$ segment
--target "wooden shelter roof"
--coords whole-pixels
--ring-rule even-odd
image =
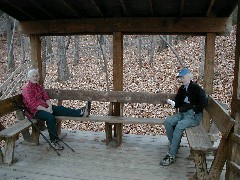
[[[2,0],[0,3],[0,9],[20,21],[50,20],[68,19],[91,18],[100,18],[123,17],[174,17],[178,18],[183,17],[204,17],[208,16],[221,17],[229,17],[236,6],[238,0],[203,0],[199,1],[195,0],[147,0],[81,0],[25,0],[18,1],[14,0]]]
[[[0,10],[8,14],[22,23],[21,25],[23,33],[30,34],[50,35],[67,34],[112,34],[112,32],[121,32],[125,34],[156,34],[165,33],[172,34],[185,33],[192,34],[213,32],[219,34],[229,32],[229,25],[227,17],[229,17],[237,4],[237,0],[203,0],[199,1],[195,0],[124,0],[53,0],[23,0],[19,1],[13,0],[0,0]]]

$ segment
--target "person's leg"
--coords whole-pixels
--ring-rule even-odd
[[[53,111],[53,115],[58,116],[66,116],[79,117],[83,116],[84,111],[81,109],[75,109],[69,108],[62,106],[55,106],[53,105],[52,107]]]
[[[181,140],[183,133],[184,130],[189,127],[193,127],[199,124],[200,123],[199,118],[198,116],[196,120],[195,114],[193,110],[186,111],[188,112],[183,113],[183,119],[178,122],[174,130],[173,135],[172,142],[170,147],[169,154],[174,157],[176,156]]]
[[[165,119],[164,124],[166,131],[167,136],[170,144],[172,144],[173,133],[176,125],[177,125],[178,121],[180,121],[182,116],[181,113],[177,113],[173,115],[166,118],[166,121]]]
[[[50,140],[52,142],[57,138],[53,135],[55,134],[57,137],[56,121],[55,117],[51,113],[44,111],[40,110],[36,113],[35,117],[40,120],[45,121],[46,121],[47,126],[49,134]]]

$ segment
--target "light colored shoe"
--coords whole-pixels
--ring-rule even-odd
[[[175,157],[168,154],[167,154],[165,158],[161,161],[160,160],[160,165],[167,166],[171,165],[170,164],[175,162]]]
[[[54,140],[56,141],[51,142],[52,148],[53,146],[55,150],[63,150],[64,148],[64,146],[60,145],[58,141]]]

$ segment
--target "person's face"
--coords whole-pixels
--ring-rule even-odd
[[[178,78],[181,84],[182,83],[184,85],[186,85],[190,83],[190,77],[185,75],[185,76],[180,77]]]
[[[36,84],[37,82],[38,84],[39,78],[38,74],[33,74],[29,79],[29,81]]]

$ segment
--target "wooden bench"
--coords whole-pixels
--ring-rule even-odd
[[[99,122],[105,122],[106,144],[107,144],[111,141],[112,137],[112,129],[108,129],[109,127],[110,125],[133,124],[147,124],[158,125],[162,125],[164,121],[164,119],[156,118],[136,118],[130,117],[112,116],[95,116],[91,115],[88,117],[76,117],[60,116],[56,116],[56,118],[58,121],[59,122],[65,120],[72,120],[78,122],[86,121]],[[122,132],[116,132],[116,140],[120,139],[122,138],[117,136],[122,136]],[[61,130],[60,132],[61,127],[61,123],[58,123],[58,134],[61,134]],[[120,142],[116,144],[119,145],[122,143]],[[106,126],[107,123],[109,126]]]
[[[5,141],[4,148],[4,152],[0,151],[1,160],[0,161],[3,163],[11,164],[13,162],[14,154],[15,142],[18,137],[20,133],[29,128],[32,126],[31,122],[27,119],[23,119],[25,120],[21,120],[9,127],[1,131],[0,132],[0,140],[4,140]],[[33,120],[33,123],[37,124],[37,120]]]
[[[207,165],[206,158],[207,153],[212,152],[217,149],[213,147],[213,145],[208,136],[208,134],[202,125],[202,124],[199,125],[194,127],[188,128],[185,130],[188,141],[191,154],[193,156],[195,163],[196,168],[196,172],[198,179],[207,179],[208,175]]]
[[[106,143],[108,144],[113,138],[112,130],[114,126],[114,135],[116,139],[117,146],[120,146],[122,143],[123,128],[123,124],[145,124],[162,125],[165,119],[155,118],[140,118],[126,117],[122,117],[123,114],[122,109],[124,103],[135,103],[158,104],[166,104],[166,99],[173,98],[175,94],[161,93],[134,92],[114,91],[94,91],[72,90],[48,89],[47,91],[49,95],[52,99],[56,99],[61,102],[64,100],[74,100],[89,101],[108,102],[110,103],[109,110],[109,116],[96,116],[90,115],[92,116],[86,118],[78,117],[56,117],[57,121],[58,120],[89,121],[98,122],[105,122]],[[61,124],[59,121],[58,126],[58,134],[60,134],[61,128]],[[117,104],[119,108],[119,112],[115,112]]]
[[[21,120],[17,120],[16,123],[5,129],[1,131],[0,132],[0,141],[4,140],[5,141],[3,151],[0,148],[0,163],[4,163],[11,164],[13,161],[14,156],[15,142],[17,139],[20,133],[22,133],[25,139],[31,140],[34,137],[28,133],[28,127],[29,129],[32,125],[30,121],[25,118]],[[1,100],[0,103],[0,117],[19,110],[17,106],[16,106],[11,98],[7,98],[9,99]],[[13,98],[18,102],[21,103],[22,101],[21,97],[22,96],[18,95]],[[36,125],[39,123],[35,120],[32,122]],[[32,128],[32,132],[36,132],[34,128]]]

